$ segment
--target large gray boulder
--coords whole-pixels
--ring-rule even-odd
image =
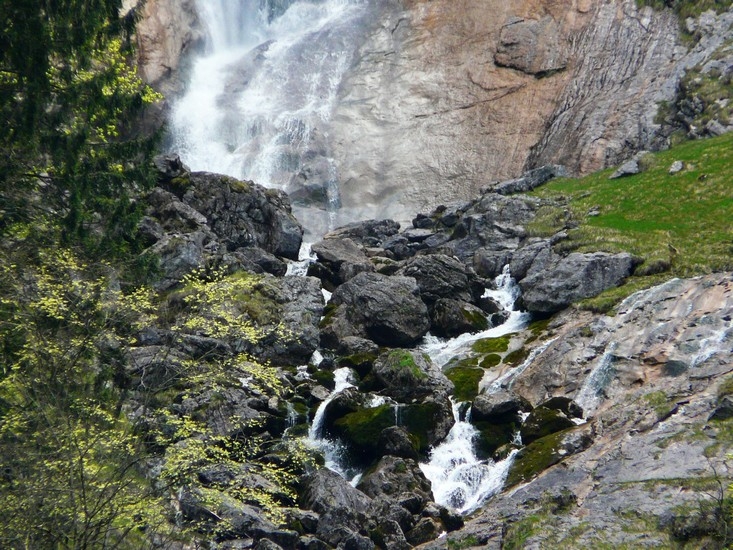
[[[315,264],[309,268],[309,273],[316,275],[324,281],[324,286],[330,283],[330,287],[336,287],[352,278],[360,272],[374,271],[374,267],[364,252],[364,247],[346,236],[345,238],[327,238],[313,245],[312,250],[317,256],[319,265]]]
[[[551,16],[548,15],[539,20],[525,20],[518,17],[511,17],[505,23],[501,30],[499,43],[495,57],[495,61],[498,66],[513,68],[523,72],[537,76],[541,76],[562,70],[568,65],[569,41],[561,36],[560,27]]]
[[[397,274],[408,277],[414,277],[420,290],[421,297],[427,304],[432,304],[441,298],[449,298],[469,302],[482,293],[483,288],[475,283],[475,276],[468,272],[464,264],[452,257],[442,254],[429,254],[431,255],[418,256],[408,262],[406,266],[398,271]]]
[[[524,279],[520,281],[525,306],[528,311],[539,313],[552,313],[563,309],[576,301],[595,296],[606,290],[620,285],[633,271],[636,262],[629,253],[612,254],[597,252],[587,254],[573,253],[564,258],[553,253],[549,259],[542,255],[542,262],[535,261]]]
[[[323,346],[336,349],[341,339],[350,336],[366,337],[381,345],[397,347],[413,345],[425,335],[429,328],[428,309],[420,297],[419,289],[414,278],[398,276],[387,276],[376,273],[359,273],[358,275],[342,285],[335,291],[329,304],[333,309],[327,314],[322,323],[321,340]]]

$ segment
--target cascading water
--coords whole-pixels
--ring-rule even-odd
[[[467,513],[479,507],[489,498],[501,490],[517,451],[512,451],[505,459],[498,462],[478,459],[474,449],[474,441],[478,434],[476,428],[468,421],[470,413],[462,420],[459,414],[460,404],[455,402],[453,408],[455,423],[445,440],[431,452],[429,461],[419,466],[430,481],[436,502],[450,507],[461,513]],[[442,366],[477,339],[497,337],[524,329],[531,318],[527,312],[514,311],[514,305],[521,294],[506,265],[501,275],[495,279],[496,290],[487,290],[484,296],[494,298],[510,315],[506,322],[499,326],[476,334],[465,334],[447,341],[433,337],[427,337],[421,349],[430,355],[433,362]],[[489,387],[486,392],[498,391],[499,387]],[[539,351],[528,357],[527,363],[538,355]]]
[[[421,349],[429,355],[435,364],[442,367],[462,350],[467,348],[473,342],[480,339],[497,337],[522,330],[530,320],[530,315],[526,312],[516,311],[513,306],[520,295],[520,289],[510,274],[508,266],[505,266],[502,273],[495,280],[496,290],[486,290],[484,296],[492,298],[498,302],[504,310],[509,311],[509,317],[503,324],[485,331],[471,334],[467,333],[452,339],[446,340],[432,336],[426,336]]]
[[[480,460],[475,454],[473,442],[478,433],[475,427],[468,421],[459,419],[459,404],[454,402],[453,409],[456,422],[444,442],[431,451],[429,462],[420,464],[421,470],[431,482],[433,494],[436,502],[454,509],[460,513],[467,513],[476,509],[484,502],[502,489],[517,450],[513,450],[504,460],[495,463],[491,460]]]
[[[343,466],[345,450],[341,444],[325,437],[323,426],[325,412],[328,405],[338,394],[349,387],[353,387],[352,380],[353,372],[348,368],[341,368],[334,371],[335,388],[328,397],[321,403],[316,411],[309,430],[308,439],[312,447],[323,453],[326,467],[336,472],[355,483],[358,479],[359,472]]]
[[[333,224],[334,213],[339,205],[338,175],[329,151],[328,127],[340,84],[360,42],[370,2],[356,0],[197,0],[198,13],[208,32],[208,51],[193,66],[186,93],[174,106],[170,121],[170,147],[194,170],[212,171],[286,190],[300,203],[318,204],[301,221],[313,232],[322,232]],[[311,219],[318,212],[327,219]]]
[[[602,392],[611,381],[615,373],[612,365],[614,357],[614,352],[617,346],[617,342],[611,342],[606,348],[604,353],[595,365],[585,380],[575,399],[576,403],[581,406],[586,416],[594,411],[601,401]]]

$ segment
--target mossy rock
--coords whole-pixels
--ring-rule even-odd
[[[521,431],[522,440],[526,445],[546,436],[566,429],[575,426],[574,422],[558,410],[548,408],[543,406],[539,406],[534,409],[527,418],[522,426]]]
[[[476,439],[476,451],[478,456],[483,459],[492,457],[499,448],[512,442],[519,425],[512,422],[499,424],[487,421],[477,421],[472,423],[479,433]]]
[[[323,317],[320,322],[319,325],[320,328],[324,328],[330,325],[333,321],[335,315],[338,309],[338,306],[334,304],[329,302],[325,307],[323,313]]]
[[[531,443],[520,450],[510,468],[505,486],[509,487],[531,479],[549,467],[572,455],[587,449],[592,443],[592,427],[587,424],[577,426],[545,436]]]
[[[503,362],[508,365],[517,366],[526,360],[529,355],[529,351],[523,347],[509,353],[504,357]]]
[[[480,357],[475,356],[465,357],[461,357],[457,356],[452,358],[451,358],[443,368],[444,372],[454,368],[478,368],[480,361]]]
[[[329,390],[333,390],[335,387],[334,372],[327,370],[317,370],[311,374],[311,378],[321,385],[329,389]]]
[[[482,358],[479,363],[479,367],[483,369],[487,369],[495,367],[501,363],[502,359],[500,355],[495,353],[490,353]]]
[[[371,370],[377,355],[372,353],[368,353],[358,353],[351,355],[338,358],[337,363],[339,367],[349,367],[356,371],[360,377],[366,376]]]
[[[471,325],[472,329],[471,332],[478,332],[487,330],[489,326],[488,320],[483,311],[477,309],[470,309],[466,307],[462,309],[462,314],[467,323]]]
[[[486,338],[475,341],[472,346],[473,351],[484,354],[489,353],[505,353],[508,349],[511,335],[506,335],[496,338]]]
[[[364,464],[371,463],[377,456],[377,444],[380,435],[383,430],[395,424],[395,414],[391,405],[386,404],[381,406],[359,410],[345,415],[334,422],[334,432],[343,439],[352,452],[355,461]]]
[[[400,425],[407,429],[408,432],[417,439],[419,452],[423,453],[427,453],[431,445],[430,434],[439,420],[441,415],[441,408],[437,403],[431,402],[414,404],[401,407],[400,416]]]
[[[396,349],[389,352],[387,359],[390,365],[399,369],[409,371],[410,375],[416,379],[427,379],[428,375],[416,364],[415,360],[410,351],[401,349]]]
[[[444,372],[448,378],[455,386],[454,398],[458,401],[471,401],[478,395],[479,389],[479,384],[483,377],[484,372],[481,368],[459,367],[455,367]]]

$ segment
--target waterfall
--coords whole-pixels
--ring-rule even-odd
[[[455,423],[445,440],[431,451],[429,462],[420,464],[421,470],[431,482],[435,502],[452,508],[461,513],[467,513],[479,507],[489,498],[502,489],[517,450],[513,450],[505,459],[496,463],[490,459],[482,461],[475,454],[473,442],[478,433],[475,427],[467,421],[460,420],[460,403],[453,403]]]
[[[334,224],[334,214],[340,204],[338,172],[329,151],[329,123],[336,104],[339,87],[359,45],[370,3],[359,0],[197,0],[197,9],[208,34],[207,53],[194,62],[185,94],[173,105],[170,121],[169,146],[194,170],[216,172],[286,190],[303,204],[314,205],[325,220],[300,220],[314,232],[323,232]]]

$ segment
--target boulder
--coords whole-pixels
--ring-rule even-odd
[[[502,27],[495,57],[495,64],[502,67],[508,67],[539,77],[562,70],[567,66],[569,53],[567,40],[561,37],[560,28],[553,18],[548,15],[539,20],[526,20],[516,17],[510,17]]]
[[[504,390],[489,394],[483,394],[476,397],[472,403],[471,416],[471,421],[485,421],[499,424],[509,421],[519,421],[519,412],[528,412],[532,410],[531,404],[525,399],[512,392]]]
[[[519,178],[502,182],[493,187],[494,192],[504,195],[509,195],[519,193],[526,193],[546,183],[552,179],[558,177],[567,177],[568,173],[564,166],[558,165],[547,165],[527,172]]]
[[[483,293],[483,287],[476,283],[475,275],[467,271],[466,266],[455,258],[442,254],[431,254],[418,256],[408,262],[397,274],[408,277],[413,277],[417,282],[422,299],[428,304],[432,304],[441,298],[449,298],[466,302],[471,302]]]
[[[387,455],[417,460],[418,456],[417,444],[410,436],[409,432],[404,428],[400,426],[393,426],[383,430],[380,434],[378,444],[379,453],[383,456]]]
[[[528,416],[522,426],[520,432],[522,441],[525,445],[543,437],[572,427],[576,424],[561,411],[541,406],[537,406]]]
[[[231,251],[241,247],[257,246],[277,256],[297,260],[303,234],[303,228],[292,215],[290,201],[285,193],[272,189],[267,189],[252,182],[241,181],[230,177],[203,172],[192,172],[174,179],[166,184],[166,188],[186,204],[200,213],[207,219],[209,227],[221,242],[223,247]]]
[[[636,159],[631,159],[623,164],[615,171],[609,176],[609,179],[616,179],[637,174],[641,172],[638,160]]]
[[[620,285],[633,272],[635,262],[631,255],[626,253],[612,254],[598,252],[589,254],[573,253],[563,258],[553,253],[548,258],[546,253],[538,254],[524,279],[519,282],[523,295],[524,304],[528,311],[546,314],[561,310],[576,301],[595,296],[606,290]]]
[[[318,261],[325,269],[313,270],[324,277],[331,288],[335,288],[361,272],[374,271],[374,267],[365,254],[363,246],[348,238],[327,238],[312,246],[312,251],[316,254]]]
[[[397,234],[400,228],[400,224],[394,220],[388,219],[381,220],[366,220],[345,225],[330,232],[325,235],[325,239],[336,238],[348,238],[364,246],[370,247],[381,246],[385,240]]]
[[[489,328],[490,324],[485,313],[481,308],[465,302],[451,299],[440,299],[433,305],[431,313],[431,333],[437,336],[452,338],[464,333],[473,333],[482,331]]]
[[[394,349],[380,355],[375,362],[371,371],[384,388],[382,393],[403,403],[409,403],[429,396],[440,395],[447,395],[453,391],[453,385],[427,355],[418,351]]]
[[[432,500],[431,484],[424,474],[415,460],[392,456],[385,456],[372,468],[364,475],[356,487],[372,499],[381,496],[393,497],[405,493],[416,493],[427,499]]]
[[[322,468],[310,474],[303,479],[299,500],[301,507],[315,512],[319,514],[324,514],[334,510],[345,510],[351,512],[355,515],[364,514],[370,509],[371,498],[355,488],[346,480],[338,474],[328,469]]]
[[[427,307],[419,297],[419,289],[414,278],[395,276],[387,276],[376,273],[361,273],[342,285],[335,291],[329,305],[332,309],[328,311],[321,324],[321,342],[324,347],[337,348],[342,339],[349,336],[368,338],[381,345],[390,346],[412,346],[427,333],[429,326]]]

